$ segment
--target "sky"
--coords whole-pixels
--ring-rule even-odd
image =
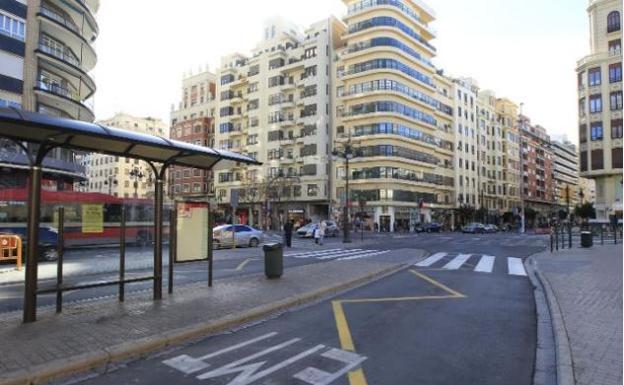
[[[98,87],[95,97],[96,119],[105,119],[121,111],[138,116],[154,116],[168,122],[172,105],[179,102],[183,74],[191,70],[196,72],[207,65],[213,71],[217,69],[221,57],[232,52],[248,53],[262,37],[262,23],[270,17],[278,15],[303,27],[333,15],[340,18],[346,14],[346,7],[341,0],[230,0],[226,1],[202,0],[102,0],[97,16],[101,32],[96,43],[98,62],[93,73]],[[573,143],[578,140],[577,127],[576,61],[589,53],[589,31],[586,10],[589,0],[424,0],[435,11],[437,20],[432,24],[438,35],[432,42],[437,48],[438,56],[433,63],[450,76],[475,78],[481,89],[493,89],[498,97],[506,96],[519,103],[524,103],[524,112],[532,121],[545,127],[551,135],[566,135]]]

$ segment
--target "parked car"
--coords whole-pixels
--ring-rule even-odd
[[[263,232],[247,225],[230,225],[227,224],[218,226],[213,229],[213,244],[215,248],[229,247],[233,247],[235,242],[236,246],[243,246],[256,247],[260,245],[264,237]]]
[[[424,227],[424,231],[428,233],[435,232],[440,232],[442,229],[442,225],[436,222],[429,222],[431,223],[427,223]]]
[[[499,226],[497,226],[493,224],[488,224],[484,226],[484,231],[487,233],[498,233],[496,232],[500,231],[498,227]]]
[[[301,238],[314,238],[314,232],[318,227],[319,223],[311,223],[299,228],[296,233]],[[325,222],[327,226],[325,232],[325,237],[336,237],[340,234],[340,230],[337,225],[334,221],[327,220]]]
[[[474,234],[481,233],[481,234],[485,233],[485,227],[483,224],[479,223],[470,223],[462,228],[462,232],[465,233],[470,233]]]
[[[52,227],[42,226],[39,228],[38,257],[38,261],[56,261],[58,258],[57,246],[58,238],[58,230]],[[27,240],[26,235],[27,231],[26,227],[14,228],[3,228],[1,233],[4,234],[18,235],[22,241],[22,245],[23,261],[26,262]]]

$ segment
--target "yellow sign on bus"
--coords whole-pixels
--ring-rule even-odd
[[[103,204],[82,204],[82,233],[103,233],[104,229],[103,212]]]

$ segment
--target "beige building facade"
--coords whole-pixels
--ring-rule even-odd
[[[621,26],[622,2],[618,0],[590,0],[588,9],[590,32],[590,54],[577,62],[579,120],[579,134],[580,168],[581,176],[595,180],[596,196],[595,206],[598,219],[607,219],[614,215],[622,219],[622,63],[622,52],[621,48],[622,32]]]
[[[371,221],[383,231],[404,231],[424,222],[434,220],[451,223],[454,201],[452,107],[438,101],[437,72],[431,61],[436,54],[436,48],[429,42],[436,36],[430,25],[435,19],[434,12],[422,3],[413,1],[383,3],[374,1],[344,0],[349,12],[344,19],[348,29],[343,38],[345,47],[340,54],[338,69],[338,97],[336,134],[340,141],[349,141],[358,151],[350,163],[350,200],[354,206],[351,211],[365,211]],[[337,202],[346,203],[343,163],[339,161],[335,188],[332,192]],[[445,101],[449,103],[452,99],[450,86]],[[362,208],[357,207],[359,202],[366,202]]]
[[[154,179],[152,169],[144,162],[139,160],[101,154],[88,154],[86,158],[86,165],[87,178],[85,191],[96,192],[123,198],[144,198],[153,197]],[[168,125],[159,119],[150,117],[142,118],[123,113],[119,113],[109,119],[103,120],[97,123],[104,125],[140,133],[164,137],[168,137]]]
[[[95,16],[99,7],[99,0],[70,1],[54,0],[5,0],[0,3],[0,107],[11,107],[56,116],[87,121],[94,121],[92,102],[96,87],[95,82],[90,72],[95,67],[97,60],[94,43],[100,31]],[[58,191],[73,189],[74,183],[85,179],[85,171],[80,162],[81,154],[64,149],[53,149],[44,160],[44,189]],[[26,174],[24,170],[28,163],[25,155],[0,142],[0,146],[8,148],[0,156],[0,167],[12,170],[0,176],[0,187],[25,187]]]
[[[217,101],[215,131],[215,147],[246,154],[262,162],[261,166],[242,167],[215,171],[215,187],[217,198],[225,211],[234,206],[238,208],[234,214],[238,222],[276,228],[288,218],[295,220],[327,218],[330,210],[331,138],[330,131],[334,124],[332,99],[330,95],[333,91],[332,75],[336,48],[341,44],[340,37],[344,32],[344,25],[337,19],[331,18],[318,22],[301,32],[298,27],[279,18],[275,18],[265,23],[263,38],[250,55],[234,54],[224,57],[217,78]]]

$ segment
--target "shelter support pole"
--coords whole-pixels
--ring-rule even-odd
[[[163,188],[164,182],[162,176],[158,174],[155,184],[155,195],[154,226],[155,231],[154,240],[154,270],[153,293],[153,300],[162,300],[162,250],[163,228]]]
[[[42,176],[41,162],[30,166],[28,210],[27,247],[25,278],[25,289],[23,313],[23,323],[31,323],[36,321],[37,283],[38,261],[38,248],[41,195],[41,174]]]
[[[212,205],[210,202],[208,205],[208,251],[207,249],[208,255],[208,286],[212,288],[213,278],[213,222],[212,209]]]

